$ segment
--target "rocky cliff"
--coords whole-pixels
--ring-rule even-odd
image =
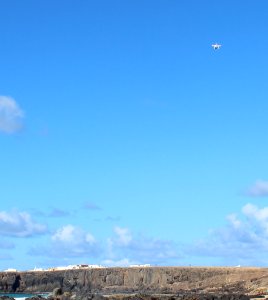
[[[113,293],[131,293],[135,292],[156,293],[177,293],[182,292],[209,293],[213,292],[218,293],[256,293],[259,289],[266,290],[268,286],[268,268],[221,268],[167,267],[147,267],[145,268],[112,268],[59,271],[35,272],[28,272],[0,273],[0,292],[51,292],[56,288],[60,288],[65,292],[98,293],[108,294]]]

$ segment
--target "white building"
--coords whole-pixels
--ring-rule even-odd
[[[85,269],[91,269],[100,268],[104,268],[104,266],[98,265],[91,265],[85,264],[81,264],[79,265],[75,265],[61,266],[49,268],[48,271],[57,271],[64,270]]]
[[[106,268],[104,266],[100,265],[88,265],[88,268],[92,269],[97,268]]]
[[[149,267],[152,265],[148,264],[138,264],[136,265],[131,265],[128,267],[134,267],[132,268],[137,267]]]
[[[44,269],[42,268],[38,268],[36,267],[32,270],[28,270],[31,271],[37,272],[40,271],[44,271]]]

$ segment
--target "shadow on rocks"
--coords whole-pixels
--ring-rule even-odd
[[[37,295],[32,297],[26,298],[24,299],[26,300],[46,300],[46,298],[45,298],[40,295]]]
[[[113,294],[104,296],[100,294],[88,293],[82,294],[78,294],[66,292],[62,294],[57,294],[57,296],[50,296],[47,300],[250,300],[249,296],[244,295],[230,294],[221,295],[205,294],[201,295],[195,294],[191,295],[171,294],[145,294],[141,293],[133,294],[124,294],[126,295],[118,294]],[[39,298],[33,300],[41,300]],[[7,298],[2,300],[8,300]]]

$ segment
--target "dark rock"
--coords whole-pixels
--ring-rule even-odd
[[[54,290],[53,288],[52,297],[56,297],[62,295],[63,293],[62,288],[55,288]]]
[[[160,267],[148,267],[146,268],[114,268],[56,271],[9,273],[4,272],[0,273],[0,292],[34,292],[38,293],[55,291],[50,299],[57,298],[64,300],[75,297],[83,300],[97,298],[103,299],[102,295],[111,294],[122,294],[115,299],[130,299],[134,300],[143,299],[155,300],[156,294],[164,299],[187,300],[247,300],[248,298],[242,294],[251,292],[259,286],[264,288],[268,283],[266,280],[268,277],[268,269],[262,268],[226,268]]]
[[[46,300],[46,298],[45,298],[40,295],[34,295],[36,296],[26,298],[25,300]]]

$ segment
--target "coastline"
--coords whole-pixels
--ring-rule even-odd
[[[142,293],[177,294],[181,292],[188,293],[193,292],[197,294],[212,293],[224,294],[225,293],[247,294],[251,295],[258,293],[261,286],[265,291],[268,287],[268,268],[256,268],[252,267],[246,268],[216,267],[150,267],[142,268],[139,267],[135,268],[119,268],[87,269],[60,271],[32,272],[0,272],[0,292],[12,292],[37,293],[51,292],[56,288],[60,288],[63,292],[96,293],[108,294],[133,293]]]
[[[28,298],[38,297],[42,297],[42,299],[47,299],[48,297],[51,293],[19,293],[21,292],[13,293],[6,293],[0,292],[0,300],[3,297],[7,297],[12,298],[18,300],[24,300]]]

